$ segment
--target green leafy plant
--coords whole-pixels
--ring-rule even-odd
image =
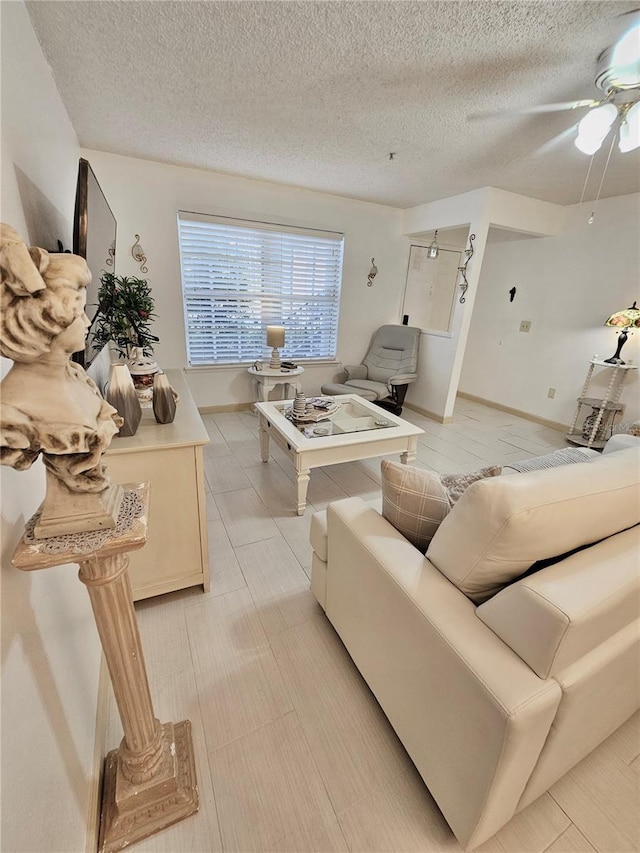
[[[93,336],[93,346],[97,351],[110,341],[114,342],[119,353],[128,358],[131,347],[142,347],[145,355],[151,355],[153,351],[153,344],[160,340],[150,332],[151,321],[155,318],[154,303],[148,281],[134,277],[118,276],[106,271],[101,277],[101,284],[98,294],[99,305],[95,321],[95,328]]]

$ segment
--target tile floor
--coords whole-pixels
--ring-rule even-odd
[[[156,712],[162,720],[190,718],[193,728],[201,806],[198,814],[133,848],[156,853],[347,851],[457,851],[461,849],[383,714],[309,590],[311,550],[307,540],[311,515],[329,502],[352,494],[371,499],[378,495],[380,458],[313,470],[305,516],[295,517],[293,471],[288,459],[273,441],[268,465],[259,460],[256,416],[244,411],[204,416],[212,442],[205,450],[210,549],[211,594],[192,589],[142,602],[136,606]],[[640,851],[640,715],[635,716],[548,792],[478,849],[486,853],[570,853]],[[405,408],[404,416],[423,428],[416,464],[443,472],[458,472],[539,455],[566,445],[562,434],[526,420],[460,398],[452,425],[438,425]],[[118,744],[122,732],[112,703],[108,736],[110,748]]]

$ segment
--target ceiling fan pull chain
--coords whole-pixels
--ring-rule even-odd
[[[594,160],[595,154],[593,154],[590,159],[588,168],[580,200],[580,204],[583,203],[592,167]]]
[[[607,158],[603,172],[591,215],[588,221],[588,224],[592,224],[595,218],[595,213],[596,209],[600,196],[605,176],[607,172],[608,167],[612,153],[615,140],[615,135],[613,135]]]

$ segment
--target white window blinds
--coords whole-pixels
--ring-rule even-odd
[[[266,325],[285,326],[285,344],[280,357],[295,360],[335,357],[336,349],[344,235],[332,232],[318,232],[275,225],[180,212],[178,217],[183,294],[189,363],[193,365],[254,361],[266,356]]]

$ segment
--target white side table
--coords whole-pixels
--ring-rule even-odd
[[[253,366],[247,369],[254,382],[256,397],[258,402],[267,402],[269,393],[274,388],[278,385],[285,385],[285,397],[291,394],[290,389],[293,388],[295,392],[302,391],[302,385],[300,377],[304,372],[304,368],[300,367],[287,371],[280,369],[272,369],[265,365],[260,371]]]
[[[615,415],[624,410],[624,406],[619,402],[624,381],[629,371],[637,370],[637,365],[624,363],[610,363],[595,357],[590,360],[590,364],[581,395],[577,399],[577,406],[572,424],[569,432],[566,436],[567,440],[573,443],[590,448],[602,449],[611,434]],[[587,396],[594,372],[594,367],[607,369],[610,373],[608,384],[603,396],[599,398]],[[582,406],[592,407],[592,414],[588,416],[581,429],[578,425]]]

